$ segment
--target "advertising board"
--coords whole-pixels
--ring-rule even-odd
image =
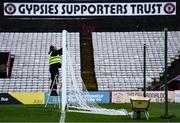
[[[0,93],[0,104],[44,104],[44,92],[12,92],[10,93]]]
[[[110,92],[106,91],[101,91],[95,92],[96,91],[92,92],[89,92],[89,95],[83,94],[82,94],[83,96],[81,97],[86,98],[87,101],[90,102],[95,103],[93,102],[100,103],[110,103]],[[76,103],[78,101],[74,94],[76,92],[67,92],[68,96],[68,101],[71,103]],[[56,96],[50,96],[48,102],[50,104],[58,104],[58,97]],[[48,94],[46,91],[45,96],[45,100],[46,102],[48,98]],[[60,97],[60,103],[61,101],[61,95]]]
[[[176,90],[174,91],[175,95],[175,103],[180,103],[180,90]]]
[[[130,103],[130,97],[137,96],[143,96],[143,91],[139,91],[127,92],[122,92],[118,91],[120,92],[116,91],[118,92],[112,92],[112,103]],[[162,102],[166,101],[163,99],[165,99],[165,95],[164,91],[147,91],[146,96],[150,98],[151,100],[151,102]],[[169,91],[168,94],[168,101],[170,102],[174,102],[174,93],[173,91]]]

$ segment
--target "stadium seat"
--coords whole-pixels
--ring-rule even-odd
[[[50,83],[49,62],[48,58],[49,46],[51,45],[55,45],[58,47],[56,48],[61,48],[62,38],[62,34],[60,33],[26,33],[6,32],[0,32],[0,51],[10,51],[15,57],[12,70],[11,77],[7,79],[0,78],[0,92],[4,92],[25,91],[48,91],[49,89]],[[77,74],[80,72],[80,59],[79,37],[79,33],[68,33],[68,39],[70,43],[70,48],[75,58],[76,55],[77,69]]]
[[[146,62],[147,66],[147,83],[151,83],[154,78],[160,78],[159,73],[163,73],[164,61],[164,32],[93,32],[92,35],[93,45],[94,49],[94,53],[95,71],[98,85],[101,85],[99,90],[107,90],[105,89],[114,90],[135,90],[143,88],[143,45],[146,44],[147,48],[147,58]],[[169,31],[168,34],[168,58],[169,66],[172,61],[171,59],[175,59],[179,55],[180,47],[180,31]],[[119,83],[129,83],[127,84],[119,84],[121,85],[116,84],[115,88],[108,85],[109,88],[103,88],[106,83],[116,83],[118,82],[111,79],[116,77]],[[97,78],[102,78],[106,81],[102,81],[102,79]]]
[[[93,47],[95,70],[95,74],[99,90],[137,90],[143,88],[143,46],[146,42],[147,48],[147,82],[150,83],[152,82],[154,78],[160,78],[159,74],[163,72],[164,60],[164,32],[93,32],[92,35]],[[0,92],[25,91],[48,91],[50,84],[50,79],[48,57],[49,46],[52,44],[57,46],[60,49],[62,41],[62,33],[36,33],[4,32],[0,32],[0,51],[10,51],[15,57],[11,75],[11,77],[6,79],[0,77]],[[71,56],[75,59],[76,64],[75,73],[79,82],[81,82],[80,71],[80,46],[79,42],[80,40],[79,33],[68,33],[68,39],[71,52]],[[169,66],[174,59],[178,59],[180,54],[180,31],[168,31],[168,60]],[[67,87],[71,87],[71,83],[68,83]],[[81,83],[78,85],[82,86]]]

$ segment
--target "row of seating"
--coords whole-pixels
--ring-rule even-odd
[[[62,33],[25,33],[1,32],[0,35],[0,50],[1,52],[8,51],[15,56],[11,76],[10,78],[1,78],[0,81],[0,92],[24,91],[48,91],[51,82],[50,81],[49,65],[48,54],[50,45],[54,45],[58,48],[62,48]],[[76,75],[80,74],[80,58],[79,37],[79,33],[68,33],[67,37],[70,44],[69,48],[71,51],[71,55],[77,57],[74,57],[76,61],[78,66],[74,69],[79,72],[76,72]],[[70,86],[71,82],[67,85]]]
[[[130,90],[143,88],[143,60],[144,44],[146,44],[146,62],[147,74],[146,72],[147,78],[147,82],[150,83],[152,82],[154,78],[159,78],[159,73],[163,73],[164,63],[164,32],[94,32],[92,33],[94,53],[95,59],[94,58],[96,76],[99,87],[99,90],[116,90],[126,88],[125,90]],[[172,31],[168,33],[168,62],[170,66],[173,60],[179,56],[180,46],[180,31]]]
[[[93,32],[92,34],[93,48],[95,69],[95,73],[99,91],[100,90],[137,90],[142,89],[143,85],[143,47],[145,43],[147,47],[147,82],[150,83],[152,82],[154,78],[159,78],[159,74],[163,72],[164,64],[164,32]],[[0,79],[0,92],[25,91],[48,91],[50,84],[50,78],[48,57],[49,45],[55,45],[59,49],[62,45],[62,33],[26,33],[0,32],[0,51],[9,51],[16,56],[15,57],[11,75],[12,78]],[[82,88],[80,69],[80,40],[79,33],[68,33],[67,37],[69,53],[70,53],[70,60],[73,64],[76,78],[80,88]],[[175,59],[179,58],[180,48],[180,31],[169,31],[168,34],[168,61],[169,65]],[[70,77],[68,72],[68,87],[70,88],[72,84],[72,77]]]

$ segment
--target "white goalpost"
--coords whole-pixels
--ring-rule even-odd
[[[75,56],[72,55],[69,44],[70,44],[67,39],[68,33],[66,30],[63,30],[62,35],[62,46],[63,50],[62,59],[62,78],[61,103],[61,114],[60,121],[61,123],[65,122],[65,116],[66,112],[73,112],[86,113],[93,114],[112,115],[125,115],[123,116],[129,115],[129,114],[126,109],[117,109],[119,110],[113,109],[109,109],[101,107],[93,100],[91,96],[87,90],[81,77],[77,77],[81,80],[77,79],[76,72],[74,67],[75,67],[77,63],[75,63]],[[71,87],[67,87],[67,83],[70,83]],[[81,87],[77,84],[80,83],[83,85]]]
[[[62,111],[65,111],[67,101],[67,97],[66,94],[67,96],[66,84],[67,78],[66,80],[67,76],[67,46],[66,41],[67,43],[66,38],[67,40],[66,35],[67,37],[67,31],[65,30],[63,30],[62,35],[62,45],[63,49],[62,60],[63,61],[62,66],[62,92],[61,90],[62,94]]]
[[[60,123],[64,123],[65,121],[66,108],[67,102],[67,83],[66,85],[67,81],[67,43],[66,45],[67,41],[66,42],[67,36],[66,38],[67,34],[67,31],[65,30],[63,30],[62,35],[62,49],[63,47],[62,53],[63,51],[62,58],[62,62],[63,60],[62,65],[62,80],[61,84],[62,82],[61,95],[61,106],[62,104],[61,108],[61,112]]]

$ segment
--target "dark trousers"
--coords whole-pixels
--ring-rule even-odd
[[[52,89],[51,95],[53,96],[57,96],[58,95],[57,92],[57,84],[59,75],[59,68],[61,68],[61,64],[59,63],[51,65],[50,66],[50,70],[49,68],[51,75],[51,82],[50,89]],[[55,79],[56,75],[58,75],[56,79],[57,79],[57,82],[56,80],[53,86],[53,83]]]
[[[50,70],[50,73],[51,73],[51,85],[50,85],[50,90],[52,89],[51,94],[50,94],[51,96],[57,96],[58,94],[57,94],[57,82],[58,82],[59,71],[58,71],[58,68],[57,69]],[[55,75],[58,75],[58,76]],[[55,77],[57,77],[55,78]],[[55,80],[55,79],[57,79]]]

